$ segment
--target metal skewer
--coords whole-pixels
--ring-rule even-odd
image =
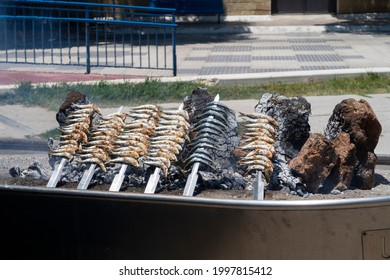
[[[128,165],[126,164],[121,164],[121,167],[118,173],[119,174],[116,174],[112,183],[110,187],[109,191],[119,191],[123,181],[125,177],[125,173],[127,169]]]
[[[193,195],[198,177],[198,170],[200,166],[200,164],[199,162],[195,162],[193,166],[190,174],[188,178],[183,192],[183,196],[193,196]],[[219,100],[219,94],[217,94],[214,99],[214,102],[218,102]],[[211,115],[209,118],[213,118]]]
[[[94,174],[96,168],[96,164],[92,163],[94,164],[90,164],[89,168],[85,171],[78,185],[77,189],[80,190],[85,190],[87,189],[92,178]]]
[[[146,187],[145,188],[144,193],[147,194],[154,194],[158,183],[160,178],[161,170],[159,167],[156,167],[153,174],[150,176]],[[181,103],[178,109],[178,111],[181,110],[183,110],[184,105],[185,104]]]
[[[198,177],[198,171],[200,164],[199,162],[195,162],[193,166],[190,174],[188,178],[184,189],[183,196],[193,196],[193,195]]]
[[[154,194],[158,183],[160,178],[160,173],[161,169],[158,167],[156,167],[153,174],[151,175],[150,176],[146,187],[144,191],[145,194]]]
[[[89,167],[84,173],[78,185],[77,189],[80,190],[85,190],[87,189],[94,174],[97,165],[95,163],[91,163]],[[123,107],[122,105],[118,110],[117,114],[118,113],[120,113],[122,111]],[[110,117],[111,114],[107,116],[108,117]]]
[[[55,168],[48,182],[46,187],[53,188],[54,188],[57,186],[58,182],[60,179],[62,174],[62,170],[68,161],[67,159],[63,158],[62,158],[60,162]]]
[[[262,180],[262,173],[261,171],[257,171],[255,180],[253,183],[253,199],[256,200],[264,200],[264,183]]]

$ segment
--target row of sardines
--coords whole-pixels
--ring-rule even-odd
[[[165,110],[157,105],[147,104],[132,108],[127,112],[120,111],[104,116],[98,106],[94,104],[73,104],[69,111],[64,125],[59,128],[61,135],[57,146],[49,151],[51,156],[65,158],[69,161],[77,160],[79,164],[96,164],[104,172],[118,164],[124,164],[136,168],[146,169],[152,167],[159,168],[163,176],[167,176],[172,164],[180,165],[184,170],[190,170],[193,164],[198,163],[206,168],[215,169],[214,159],[210,156],[210,151],[219,148],[216,140],[220,135],[224,135],[229,126],[226,111],[233,111],[219,102],[211,102],[204,108],[201,120],[191,123],[187,111],[183,109],[173,110]],[[279,124],[271,117],[260,113],[247,114],[239,113],[241,127],[240,132],[241,139],[237,149],[241,149],[241,158],[237,161],[236,168],[247,174],[256,171],[262,172],[267,179],[273,170],[272,160],[275,155],[274,144]],[[186,158],[183,159],[182,149],[187,149]]]

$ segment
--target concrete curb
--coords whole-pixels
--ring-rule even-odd
[[[223,34],[267,34],[290,33],[322,33],[326,32],[341,33],[363,33],[390,32],[390,25],[373,25],[369,24],[355,25],[329,24],[331,25],[321,25],[315,26],[309,25],[275,26],[213,26],[198,28],[200,27],[186,27],[181,30],[180,26],[177,30],[177,34],[206,34],[210,35]]]
[[[301,71],[275,72],[239,74],[219,75],[189,76],[163,77],[154,78],[163,82],[186,82],[203,80],[215,83],[226,84],[239,83],[252,84],[268,82],[286,82],[284,83],[292,82],[305,82],[324,81],[338,77],[357,77],[363,75],[375,73],[377,74],[390,75],[390,67],[382,67],[378,68],[367,68],[345,69],[323,70]],[[143,82],[147,79],[152,79],[149,77],[145,78],[106,80],[105,82],[113,84],[128,82],[137,83]],[[0,93],[14,90],[15,85],[0,85]],[[82,82],[68,82],[68,84],[95,84],[100,81],[84,81]],[[59,84],[57,83],[37,83],[32,86],[37,86],[41,85],[52,86]]]
[[[390,154],[377,154],[377,160],[376,164],[379,165],[390,165]]]
[[[202,76],[172,77],[160,78],[159,80],[166,82],[183,81],[189,81],[204,80],[222,84],[240,83],[251,84],[269,82],[304,82],[323,81],[335,78],[336,77],[355,77],[372,73],[390,75],[390,67],[386,68],[368,68],[346,69],[323,70],[301,71],[275,72],[241,74],[219,75]]]
[[[37,151],[48,151],[48,147],[47,140],[41,139],[25,139],[5,138],[0,138],[0,149],[3,150],[16,150]]]

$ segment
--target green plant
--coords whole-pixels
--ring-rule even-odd
[[[15,86],[14,94],[9,93],[0,95],[0,103],[11,104],[17,103],[27,105],[36,105],[54,110],[57,110],[64,100],[69,91],[78,91],[87,95],[90,101],[97,104],[101,107],[108,107],[124,105],[127,106],[135,106],[140,104],[153,103],[182,102],[185,96],[189,96],[196,87],[207,87],[210,93],[215,94],[219,93],[222,100],[253,99],[259,99],[265,92],[279,92],[287,96],[356,94],[364,95],[390,92],[390,76],[373,73],[352,78],[334,78],[327,81],[286,83],[276,82],[264,82],[256,84],[227,84],[209,83],[203,80],[187,82],[180,81],[174,82],[163,82],[158,79],[147,79],[139,83],[128,82],[120,83],[112,83],[105,81],[100,81],[93,84],[86,84],[80,83],[74,84],[62,83],[51,85],[39,85],[34,87],[30,82],[23,82]]]

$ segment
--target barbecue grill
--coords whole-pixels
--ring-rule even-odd
[[[254,201],[209,199],[193,197],[135,194],[120,192],[101,192],[90,190],[73,190],[57,188],[14,186],[0,186],[0,216],[4,241],[0,254],[2,259],[388,259],[390,252],[390,197],[313,201]]]

